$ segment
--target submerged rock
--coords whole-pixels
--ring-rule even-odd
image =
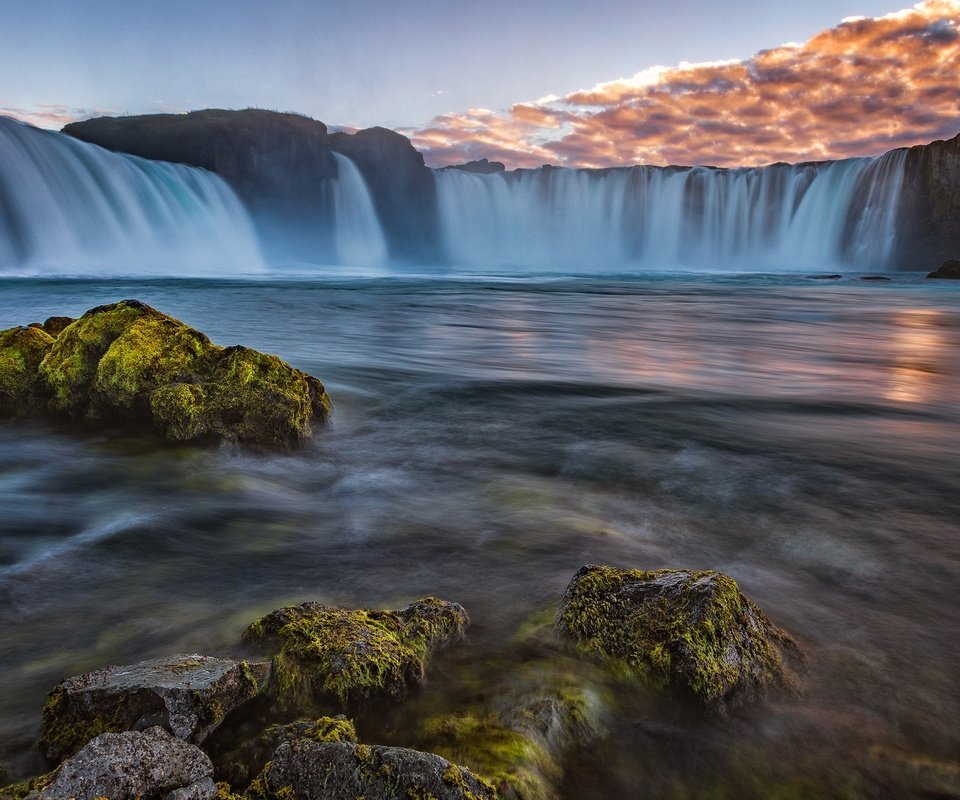
[[[161,435],[174,440],[221,439],[272,446],[291,446],[311,436],[313,422],[325,422],[333,409],[320,381],[275,357],[241,346],[224,348],[213,344],[203,333],[134,299],[94,308],[62,329],[55,340],[38,328],[18,328],[0,333],[0,413],[26,413],[47,408],[53,413],[84,420],[149,422]],[[52,318],[44,324],[54,331],[68,318]]]
[[[278,650],[273,659],[272,686],[280,703],[290,707],[305,707],[316,699],[335,699],[345,704],[378,696],[400,698],[406,694],[410,686],[422,683],[426,660],[436,650],[462,638],[469,621],[465,611],[460,605],[433,598],[423,598],[400,611],[352,610],[311,603],[279,609],[251,624],[244,635],[248,641],[275,646]]]
[[[41,328],[27,326],[0,331],[0,414],[28,416],[42,413],[46,404],[47,389],[39,373],[39,365],[54,344],[54,339]]]
[[[600,666],[565,653],[553,632],[552,613],[538,613],[528,619],[513,638],[519,660],[509,659],[492,669],[488,661],[481,668],[466,664],[465,683],[473,688],[473,702],[456,710],[431,716],[422,724],[422,739],[426,748],[468,768],[494,785],[501,800],[553,800],[559,796],[566,755],[589,747],[605,735],[615,698],[607,686],[608,676]]]
[[[929,273],[926,277],[937,279],[960,279],[960,260],[955,259],[945,260],[938,269]]]
[[[361,797],[367,800],[394,800],[399,797],[414,800],[494,800],[497,796],[494,788],[467,770],[453,764],[437,755],[399,747],[371,746],[346,742],[321,743],[305,739],[300,739],[280,745],[271,761],[251,787],[248,793],[264,800],[354,800]]]
[[[112,666],[62,681],[50,694],[43,711],[43,731],[40,746],[47,758],[56,762],[73,753],[92,738],[102,733],[135,730],[160,725],[178,738],[200,744],[216,729],[228,713],[258,694],[269,670],[269,664],[227,660],[199,655],[184,655],[170,658],[150,660],[127,666]]]
[[[27,795],[28,800],[94,800],[99,797],[120,800],[209,800],[217,791],[212,779],[213,768],[209,758],[197,747],[172,736],[160,727],[153,727],[143,732],[106,733],[95,738],[53,773],[35,782],[35,790]]]
[[[684,689],[710,708],[721,709],[775,689],[796,690],[800,682],[789,661],[799,658],[799,649],[792,637],[769,621],[759,608],[742,594],[734,579],[716,571],[666,570],[643,571],[592,565],[581,567],[568,587],[555,619],[558,633],[593,654],[618,660],[630,672],[651,678],[657,683]]]

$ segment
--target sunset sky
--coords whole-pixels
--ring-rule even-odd
[[[532,0],[510,4],[488,0],[427,0],[318,3],[312,0],[266,3],[251,0],[149,3],[130,0],[11,0],[0,7],[0,112],[49,128],[94,115],[255,106],[302,112],[334,126],[363,127],[377,124],[403,130],[434,166],[488,156],[510,166],[702,163],[725,166],[873,154],[895,147],[957,135],[960,125],[960,0],[927,0],[915,6],[880,0],[811,0],[797,4],[692,1],[671,3],[600,0],[587,7],[569,0]]]

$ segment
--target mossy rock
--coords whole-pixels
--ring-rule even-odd
[[[252,800],[350,800],[399,800],[494,800],[497,796],[493,787],[477,776],[437,755],[399,747],[372,746],[347,742],[325,743],[302,739],[281,744],[261,774],[251,785],[246,795]]]
[[[645,571],[590,565],[582,567],[569,585],[556,615],[557,633],[594,655],[613,659],[631,674],[651,679],[656,684],[678,688],[716,711],[774,690],[798,691],[799,679],[795,669],[800,664],[800,651],[793,637],[773,624],[753,602],[743,595],[734,579],[715,571],[669,570]]]
[[[306,709],[316,700],[334,700],[347,704],[376,697],[400,698],[424,679],[426,659],[436,650],[461,638],[470,620],[461,606],[434,598],[425,598],[400,611],[374,610],[351,610],[312,603],[282,608],[251,624],[245,634],[245,640],[263,645],[272,645],[277,651],[273,659],[273,692],[283,706]]]
[[[258,736],[241,738],[239,745],[218,759],[218,776],[228,782],[225,791],[229,791],[229,785],[246,786],[264,767],[281,744],[303,739],[321,743],[340,742],[358,742],[356,730],[352,721],[341,714],[334,717],[324,716],[310,720],[302,720],[281,724],[270,725]]]
[[[99,734],[136,730],[158,723],[178,738],[194,743],[203,743],[232,711],[257,696],[266,679],[269,665],[191,654],[151,660],[124,666],[111,666],[64,680],[50,692],[42,714],[41,750],[49,761],[56,763],[71,755]]]
[[[292,445],[312,436],[314,423],[327,421],[333,408],[320,382],[274,356],[239,346],[224,348],[210,342],[203,333],[134,299],[94,308],[61,330],[56,339],[50,339],[39,363],[39,384],[52,412],[87,421],[117,421],[146,422],[167,438],[180,441],[220,439],[275,447]],[[46,332],[32,327],[30,335],[39,343]],[[68,318],[52,318],[45,323],[55,329]],[[20,382],[27,392],[31,388],[25,378]]]
[[[44,413],[46,406],[47,389],[39,371],[39,365],[54,344],[54,338],[41,328],[27,326],[0,331],[0,414],[30,416]]]
[[[508,800],[553,800],[557,795],[556,786],[561,776],[561,768],[556,758],[540,740],[526,732],[513,729],[495,716],[469,712],[436,715],[424,722],[423,733],[431,748],[447,758],[466,765],[478,775],[495,787],[498,797]]]
[[[463,764],[492,783],[503,800],[555,800],[559,795],[564,759],[567,754],[586,747],[606,734],[609,714],[613,699],[601,680],[602,670],[597,666],[552,650],[550,654],[511,665],[498,679],[488,679],[474,703],[453,713],[444,712],[428,718],[422,727],[423,740],[429,749],[457,763]]]

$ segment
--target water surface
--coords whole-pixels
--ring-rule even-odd
[[[179,652],[238,654],[241,630],[257,615],[287,602],[315,599],[337,604],[394,607],[429,593],[463,603],[474,620],[467,649],[440,662],[417,705],[457,696],[457,658],[492,667],[510,656],[515,629],[531,614],[554,606],[579,565],[716,568],[731,574],[772,619],[798,636],[808,655],[807,693],[801,699],[769,701],[729,719],[706,719],[638,701],[604,740],[568,763],[565,798],[656,797],[885,796],[897,758],[955,759],[960,751],[960,609],[957,605],[960,503],[960,287],[901,275],[886,283],[727,275],[624,279],[228,281],[0,281],[0,328],[70,313],[127,297],[137,297],[207,332],[219,344],[243,343],[278,355],[323,379],[336,405],[335,422],[295,454],[265,455],[226,447],[203,449],[22,421],[0,421],[0,758],[27,770],[45,693],[61,678],[88,669]],[[395,739],[417,743],[401,714],[393,722]]]

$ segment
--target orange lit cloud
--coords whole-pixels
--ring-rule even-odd
[[[0,115],[7,116],[40,128],[53,129],[57,130],[72,122],[93,117],[114,114],[115,112],[99,109],[74,108],[57,104],[38,104],[29,108],[0,105]]]
[[[589,167],[635,164],[707,164],[729,166],[813,160],[871,154],[958,134],[960,123],[960,0],[927,0],[911,8],[878,18],[851,18],[801,44],[788,44],[760,52],[747,60],[659,66],[588,89],[519,104],[500,114],[483,108],[437,117],[422,129],[407,131],[430,165],[437,166],[485,157],[505,162],[509,168],[538,166],[544,163]]]

